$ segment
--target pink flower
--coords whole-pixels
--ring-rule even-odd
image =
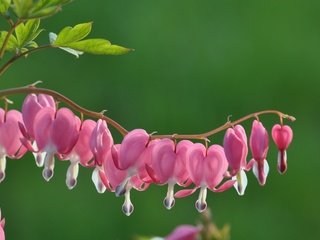
[[[54,154],[63,155],[68,155],[72,150],[76,143],[78,139],[79,133],[79,120],[70,110],[66,108],[62,108],[55,112],[53,108],[49,107],[43,107],[36,116],[34,123],[34,132],[35,140],[37,144],[39,151],[45,153],[43,176],[46,181],[49,181],[52,177],[54,173]]]
[[[124,195],[125,199],[124,203],[122,206],[122,210],[128,217],[133,213],[134,207],[131,201],[130,196],[130,192],[132,188],[142,191],[146,189],[149,185],[149,183],[145,183],[139,178],[135,175],[128,178],[128,172],[125,170],[121,170],[116,167],[114,162],[113,157],[114,156],[118,157],[120,146],[122,145],[118,144],[113,146],[113,150],[108,152],[106,156],[104,163],[103,161],[104,172],[102,172],[106,175],[102,176],[100,175],[103,182],[107,188],[111,191],[116,191],[117,187],[126,182],[122,189],[123,193],[117,193],[120,195]]]
[[[254,120],[252,128],[252,130],[250,138],[250,146],[254,162],[253,163],[253,171],[260,184],[261,185],[265,185],[267,176],[269,171],[269,166],[267,161],[266,158],[269,146],[268,132],[267,131],[264,127],[262,123],[256,120]]]
[[[196,208],[199,212],[203,212],[207,206],[206,200],[207,192],[207,188],[215,192],[220,192],[224,191],[228,189],[234,185],[235,181],[231,180],[227,181],[217,188],[217,187],[223,179],[228,167],[228,163],[225,156],[224,150],[221,146],[217,145],[213,145],[206,149],[204,145],[199,143],[197,143],[192,145],[188,153],[187,168],[190,178],[196,187],[193,189],[181,190],[174,195],[179,198],[184,197],[190,195],[194,193],[196,189],[200,188],[200,191],[198,199],[195,204]]]
[[[190,225],[181,225],[176,228],[175,228],[173,232],[168,235],[168,236],[163,239],[165,240],[196,240],[197,238],[197,236],[201,229],[198,227],[197,227]]]
[[[171,209],[175,205],[174,192],[174,185],[179,184],[180,186],[184,186],[188,179],[188,174],[186,169],[187,151],[189,147],[193,145],[193,143],[189,141],[185,140],[180,142],[176,146],[173,140],[169,139],[162,139],[155,144],[152,150],[151,166],[147,165],[146,166],[148,173],[155,183],[160,184],[168,184],[168,188],[166,197],[164,200],[164,205],[167,209]]]
[[[114,148],[112,148],[112,156],[116,167],[121,170],[125,170],[127,173],[127,177],[120,185],[116,187],[116,191],[115,192],[118,197],[126,192],[124,190],[128,180],[133,176],[137,175],[143,180],[148,176],[145,169],[145,164],[149,161],[148,157],[151,152],[151,147],[149,143],[150,138],[146,131],[142,129],[135,129],[127,134],[124,138],[121,144],[118,154],[114,154],[116,153]]]
[[[247,137],[244,129],[241,125],[237,125],[233,128],[229,128],[226,132],[224,139],[224,148],[225,154],[229,164],[233,178],[236,181],[234,186],[237,191],[239,195],[243,195],[245,191],[247,184],[247,178],[244,170],[247,170],[247,164],[246,160],[248,152]]]
[[[77,182],[77,178],[79,170],[79,162],[82,166],[86,167],[90,167],[94,166],[94,162],[90,163],[89,164],[90,161],[93,157],[93,153],[92,153],[89,145],[89,141],[91,137],[93,131],[96,126],[96,122],[92,120],[84,120],[80,127],[79,136],[79,137],[76,144],[69,155],[66,158],[70,160],[70,165],[67,172],[66,183],[66,184],[70,190],[74,188],[76,186]]]
[[[6,157],[13,159],[18,159],[22,157],[26,153],[27,149],[22,145],[20,139],[23,137],[20,131],[19,127],[18,122],[22,122],[22,117],[21,113],[15,110],[11,110],[6,113],[3,109],[0,108],[0,182],[4,181],[5,176],[6,162]]]
[[[95,168],[92,174],[92,180],[96,188],[99,193],[104,193],[106,189],[105,185],[103,183],[103,179],[101,179],[101,176],[104,176],[104,171],[102,165],[106,158],[108,153],[111,149],[111,147],[113,144],[113,139],[110,131],[109,130],[105,121],[100,119],[97,123],[91,135],[90,140],[90,148],[93,154],[95,163]]]
[[[1,209],[0,211],[0,240],[5,240],[5,235],[4,231],[5,223],[5,219],[3,218],[1,218]]]
[[[49,107],[56,111],[56,105],[54,100],[52,96],[47,95],[43,94],[35,95],[37,94],[29,94],[25,99],[22,106],[22,116],[25,129],[23,129],[23,125],[20,125],[20,128],[22,128],[22,132],[26,140],[30,141],[33,146],[34,149],[37,149],[37,145],[35,141],[34,140],[34,121],[36,116],[41,109],[45,107]],[[33,153],[37,166],[42,167],[44,163],[44,154],[42,153]]]
[[[287,168],[287,155],[286,150],[289,146],[292,141],[293,137],[293,132],[290,126],[285,125],[283,126],[276,124],[272,129],[272,137],[277,146],[279,151],[278,154],[278,171],[282,174],[286,172]]]

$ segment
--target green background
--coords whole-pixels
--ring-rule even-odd
[[[84,55],[77,59],[60,50],[48,50],[18,61],[0,80],[0,89],[27,85],[38,80],[44,80],[42,86],[59,91],[84,107],[97,111],[108,109],[107,115],[118,121],[128,129],[143,128],[149,132],[156,131],[163,134],[172,133],[199,133],[217,127],[225,122],[230,113],[235,119],[252,112],[267,109],[278,109],[295,116],[298,121],[289,124],[294,128],[294,140],[288,152],[289,169],[286,175],[280,176],[276,170],[276,147],[271,143],[268,159],[271,168],[266,187],[260,188],[251,171],[248,175],[249,183],[245,196],[239,197],[233,189],[223,193],[208,193],[208,204],[219,227],[228,222],[232,228],[232,239],[240,240],[301,239],[318,239],[320,235],[320,214],[318,178],[319,174],[319,146],[320,44],[320,2],[316,0],[276,0],[172,1],[166,0],[158,1],[140,0],[136,1],[76,0],[55,16],[44,21],[42,25],[46,30],[40,37],[42,43],[48,43],[47,35],[50,31],[58,32],[62,27],[88,21],[94,21],[93,37],[105,37],[114,43],[137,49],[133,53],[116,57]],[[178,224],[194,224],[199,216],[194,207],[196,195],[178,201],[170,212],[161,205],[167,188],[153,186],[145,192],[133,192],[131,196],[136,209],[130,218],[121,213],[122,198],[116,198],[113,193],[97,194],[91,181],[91,170],[81,169],[77,187],[70,192],[65,185],[65,175],[68,164],[64,162],[57,162],[54,178],[48,184],[42,179],[41,170],[36,167],[31,154],[27,154],[22,160],[8,160],[6,180],[0,184],[1,206],[3,214],[6,218],[6,232],[8,240],[101,239],[129,239],[136,234],[165,236]],[[279,119],[275,116],[260,117],[269,130]],[[211,138],[213,143],[221,143],[223,133]],[[14,108],[19,108],[23,96],[16,96]],[[243,124],[250,133],[251,120]]]

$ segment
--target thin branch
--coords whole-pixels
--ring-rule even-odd
[[[16,27],[22,23],[24,22],[20,20],[17,21],[17,22],[12,25],[5,38],[2,46],[0,50],[0,59],[2,59],[6,48],[8,42],[10,38],[10,37],[14,31]]]
[[[22,57],[32,53],[40,50],[49,48],[53,48],[53,46],[51,45],[45,45],[41,46],[38,47],[34,48],[33,48],[27,51],[14,56],[5,63],[0,69],[0,77],[14,62]]]
[[[37,94],[45,94],[50,95],[55,98],[55,99],[68,105],[73,109],[89,117],[105,120],[106,122],[118,130],[123,136],[127,134],[128,132],[127,130],[118,123],[112,119],[103,115],[103,113],[95,112],[84,108],[80,106],[68,98],[61,94],[55,91],[49,89],[41,88],[37,88],[33,85],[29,85],[31,86],[16,88],[8,89],[4,90],[0,90],[0,97],[5,97],[10,95],[21,94],[25,93],[26,94],[34,93]]]
[[[55,99],[68,105],[73,109],[78,112],[89,117],[105,120],[105,121],[116,129],[124,136],[129,132],[116,121],[110,118],[105,116],[100,112],[95,112],[84,108],[80,106],[68,98],[61,94],[55,91],[49,89],[43,88],[36,88],[35,84],[24,87],[0,90],[0,97],[4,98],[5,97],[10,95],[21,94],[28,94],[32,93],[39,94],[45,94],[50,95],[55,98]],[[287,119],[290,121],[295,121],[295,117],[288,115],[276,110],[266,110],[264,111],[256,112],[243,117],[239,119],[232,122],[229,121],[223,125],[215,129],[209,131],[205,133],[197,134],[182,134],[160,135],[150,135],[151,139],[167,138],[178,139],[198,139],[205,140],[209,137],[217,133],[225,130],[235,125],[247,120],[251,118],[256,118],[261,115],[272,114],[278,115],[280,118],[280,122],[282,122],[282,119]]]
[[[217,128],[204,133],[198,134],[184,134],[166,135],[154,135],[151,137],[152,139],[161,138],[165,138],[186,139],[195,139],[204,140],[211,136],[227,129],[233,126],[241,123],[247,120],[252,118],[256,118],[261,115],[272,114],[278,115],[280,117],[280,121],[282,124],[282,119],[287,119],[292,122],[296,120],[295,117],[285,114],[277,110],[263,110],[265,111],[256,112],[245,116],[237,120],[233,121],[234,122],[229,121],[226,123]]]

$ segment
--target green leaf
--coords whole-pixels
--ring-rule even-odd
[[[73,27],[66,27],[59,32],[56,39],[53,43],[54,46],[62,47],[73,42],[79,41],[86,37],[91,31],[92,27],[92,22],[88,22],[90,23],[84,23],[76,25]]]
[[[25,24],[23,23],[16,27],[15,32],[18,45],[19,49],[21,49],[27,47],[31,47],[36,46],[34,41],[43,30],[44,29],[39,29],[40,24],[40,20],[39,19],[35,19],[33,20],[28,20]]]
[[[64,47],[68,47],[76,50],[81,51],[92,54],[115,55],[120,55],[125,54],[133,50],[121,46],[115,45],[111,45],[111,44],[108,40],[102,39],[88,39],[76,42],[75,42],[64,45]]]
[[[14,5],[13,7],[14,11],[18,17],[22,18],[26,16],[28,16],[27,15],[33,4],[33,1],[31,0],[13,0]]]
[[[116,45],[112,45],[108,40],[104,39],[88,39],[82,40],[91,32],[92,24],[91,22],[89,23],[85,23],[79,24],[73,27],[66,27],[60,31],[61,32],[57,35],[53,33],[49,33],[50,44],[54,47],[58,47],[72,54],[78,56],[84,52],[93,54],[114,55],[121,55],[129,52],[133,50],[120,46]]]
[[[63,5],[64,5],[71,2],[73,0],[38,0],[31,9],[29,13],[28,18],[36,18],[47,17],[52,15],[59,11]]]
[[[13,6],[14,11],[19,18],[24,19],[28,19],[41,18],[50,16],[54,14],[60,10],[62,6],[72,1],[73,0],[13,0],[14,5]]]
[[[18,42],[16,38],[12,35],[11,34],[7,43],[6,48],[5,50],[8,51],[16,51],[18,47]],[[0,34],[0,46],[2,47],[3,44],[6,37],[8,33],[7,31],[1,31]]]
[[[6,13],[11,3],[11,0],[0,0],[0,13],[2,14]]]

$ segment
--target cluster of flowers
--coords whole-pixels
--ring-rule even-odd
[[[239,194],[243,195],[247,184],[247,180],[245,172],[251,169],[261,185],[265,184],[269,169],[266,158],[269,144],[268,133],[260,121],[254,119],[249,144],[252,154],[252,160],[247,163],[248,148],[247,137],[244,129],[240,124],[227,129],[223,146],[215,145],[208,147],[200,143],[194,143],[188,140],[182,140],[177,143],[172,139],[153,139],[145,130],[136,129],[125,135],[121,144],[115,144],[106,122],[100,119],[96,122],[89,119],[82,121],[70,110],[66,108],[57,109],[55,100],[51,96],[42,94],[29,94],[24,101],[21,112],[15,110],[5,111],[0,108],[0,182],[5,178],[6,158],[19,159],[29,150],[34,154],[37,166],[43,167],[43,176],[46,181],[50,180],[54,174],[55,156],[60,160],[68,160],[70,164],[66,177],[66,184],[70,190],[76,186],[79,168],[79,164],[84,167],[93,168],[92,179],[98,192],[102,194],[106,190],[115,192],[116,196],[126,196],[122,209],[127,216],[133,212],[133,205],[130,199],[130,190],[133,188],[140,191],[146,190],[151,183],[169,186],[164,202],[165,207],[169,209],[175,205],[175,198],[188,196],[200,189],[199,197],[195,204],[198,211],[203,212],[207,207],[206,201],[207,189],[216,192],[222,192],[234,186]],[[292,140],[292,132],[291,127],[277,124],[272,128],[272,137],[279,149],[278,168],[281,173],[285,173],[287,166],[287,159],[286,150]],[[181,190],[174,194],[175,184],[185,187],[193,183],[195,188]],[[228,179],[224,183],[220,184],[224,179]]]

